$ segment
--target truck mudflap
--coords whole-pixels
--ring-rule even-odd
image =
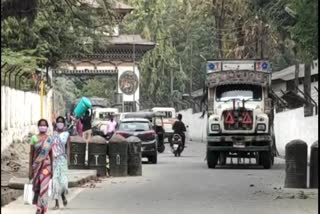
[[[254,152],[265,151],[271,151],[272,149],[272,137],[268,135],[264,135],[238,136],[230,136],[226,135],[224,136],[208,136],[207,139],[208,143],[207,144],[207,150],[210,151],[223,151],[227,152],[227,151],[231,152],[242,151]]]

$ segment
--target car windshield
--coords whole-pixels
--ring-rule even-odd
[[[137,131],[146,131],[150,130],[150,126],[148,122],[142,121],[128,121],[126,122],[121,122],[119,125],[119,130],[124,131],[130,131],[128,132]]]
[[[261,86],[255,85],[250,85],[237,84],[233,85],[230,85],[218,86],[216,90],[216,100],[221,102],[225,101],[229,101],[233,99],[243,100],[260,101],[262,100],[262,90]]]

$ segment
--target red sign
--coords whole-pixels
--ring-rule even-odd
[[[233,117],[230,111],[228,111],[226,115],[224,123],[225,122],[227,124],[234,124],[235,122]]]
[[[245,112],[241,122],[243,124],[251,124],[252,122],[251,116],[250,116],[249,112],[246,112],[246,114]]]

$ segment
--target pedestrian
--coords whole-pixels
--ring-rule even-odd
[[[92,133],[92,128],[91,121],[92,113],[91,116],[89,111],[88,109],[82,119],[80,119],[80,120],[82,124],[82,128],[83,136],[87,143],[88,143],[91,137]]]
[[[53,148],[53,176],[52,180],[53,185],[52,190],[52,196],[55,201],[55,209],[59,209],[59,199],[61,196],[64,206],[67,206],[67,202],[66,195],[68,192],[68,180],[67,175],[68,167],[69,147],[70,139],[69,132],[65,130],[65,120],[62,116],[58,116],[56,120],[56,129],[53,134],[54,145]]]
[[[34,194],[33,203],[37,208],[36,214],[42,214],[46,213],[48,206],[48,192],[50,179],[52,178],[52,163],[53,159],[52,150],[54,143],[51,136],[47,135],[48,128],[49,126],[48,121],[44,119],[40,119],[38,122],[38,128],[39,132],[37,135],[33,135],[30,142],[31,146],[30,145],[29,166],[29,179],[32,180]]]
[[[83,127],[83,126],[80,119],[76,118],[76,117],[73,112],[72,112],[70,116],[73,126],[74,127],[75,127],[77,134],[78,135],[82,137],[83,135],[82,131]]]
[[[107,135],[110,139],[111,138],[115,131],[115,130],[117,123],[114,119],[113,115],[111,113],[109,116],[109,120],[107,122]]]

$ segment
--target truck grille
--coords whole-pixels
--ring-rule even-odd
[[[253,124],[253,112],[245,109],[241,109],[237,110],[228,110],[223,112],[224,122],[224,126],[225,130],[252,130]]]

